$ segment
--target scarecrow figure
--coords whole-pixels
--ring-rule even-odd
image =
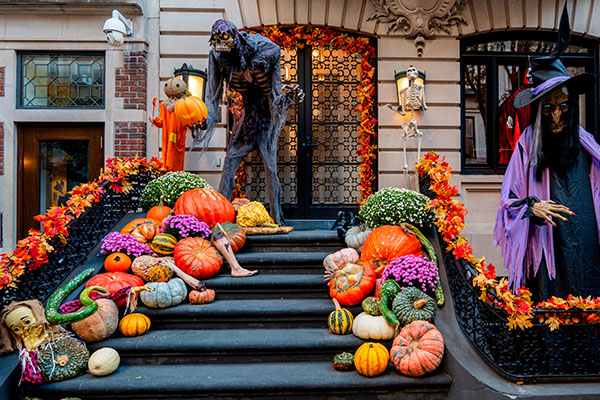
[[[578,96],[586,89],[594,88],[595,77],[587,73],[571,77],[559,58],[568,45],[570,37],[568,17],[565,6],[561,19],[556,50],[550,55],[532,60],[532,87],[521,91],[515,100],[515,108],[521,108],[531,104],[532,124],[523,132],[512,155],[503,182],[494,235],[496,245],[501,247],[511,287],[514,291],[526,283],[532,291],[534,300],[540,301],[554,296],[565,297],[570,294],[582,296],[600,296],[600,148],[593,136],[579,126]]]
[[[265,168],[267,192],[270,205],[270,212],[276,224],[284,223],[280,202],[282,188],[277,173],[277,146],[280,132],[286,122],[287,112],[296,97],[302,100],[303,94],[297,85],[282,88],[280,66],[280,47],[270,40],[260,35],[239,31],[233,23],[223,20],[217,20],[212,26],[210,42],[212,46],[209,57],[206,97],[206,104],[208,109],[207,130],[202,132],[195,132],[195,144],[200,144],[203,149],[207,147],[218,119],[218,107],[223,91],[223,80],[232,89],[240,93],[243,98],[243,113],[235,123],[227,148],[219,189],[222,195],[230,200],[235,188],[235,172],[242,161],[250,152],[257,148],[261,155]]]

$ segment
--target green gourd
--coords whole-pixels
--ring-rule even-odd
[[[381,312],[387,323],[393,326],[398,325],[399,321],[395,314],[390,308],[391,304],[394,300],[397,295],[401,292],[401,288],[395,280],[390,279],[385,281],[381,286],[380,295],[379,308]]]
[[[58,310],[62,302],[68,294],[85,281],[88,277],[94,273],[94,268],[90,268],[82,272],[58,289],[52,294],[47,302],[45,309],[45,313],[47,320],[51,323],[59,325],[73,323],[84,319],[95,313],[98,309],[98,304],[89,297],[89,292],[94,291],[105,295],[109,295],[108,291],[102,287],[94,286],[89,287],[83,290],[79,298],[83,306],[77,311],[65,314],[60,314]]]
[[[395,298],[392,305],[393,311],[403,325],[407,325],[414,321],[420,320],[422,321],[433,322],[435,311],[435,302],[431,297],[414,287],[407,287],[400,292]]]
[[[76,377],[85,373],[88,368],[89,352],[86,346],[78,340],[71,338],[64,338],[45,346],[41,346],[38,355],[38,365],[44,382],[60,381]]]
[[[362,302],[362,309],[368,314],[373,316],[377,316],[381,315],[381,312],[379,308],[379,299],[373,296],[372,296],[365,298]]]
[[[352,353],[345,352],[334,355],[332,364],[334,368],[339,371],[349,371],[354,369],[354,356]]]

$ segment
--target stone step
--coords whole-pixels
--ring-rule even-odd
[[[313,274],[322,275],[324,271],[323,266],[323,260],[331,253],[317,251],[295,252],[291,251],[287,252],[270,252],[262,251],[260,252],[248,252],[235,254],[238,261],[243,267],[250,269],[258,269],[260,274]],[[228,273],[228,267],[226,266],[220,271],[223,273]]]
[[[148,308],[139,303],[138,311],[148,316],[151,320],[153,330],[168,329],[242,329],[251,328],[255,329],[268,328],[316,328],[327,329],[327,317],[334,309],[331,299],[259,299],[221,300],[217,298],[213,303],[200,305],[186,304],[181,304],[175,307],[160,309]],[[361,307],[353,307],[349,309],[357,316]]]
[[[254,252],[302,252],[319,251],[331,253],[340,249],[346,247],[345,242],[339,239],[336,231],[328,230],[295,230],[287,234],[273,235],[249,235],[244,246],[239,253]]]
[[[288,299],[311,298],[327,298],[329,290],[327,285],[324,281],[322,275],[316,274],[258,274],[250,277],[238,278],[232,277],[224,271],[222,273],[212,278],[204,281],[207,287],[215,290],[219,299],[242,299],[246,298],[261,299]]]
[[[289,219],[285,221],[286,225],[294,227],[294,230],[298,231],[307,230],[330,230],[334,224],[335,220],[315,219]]]
[[[114,337],[88,345],[91,352],[103,347],[111,347],[119,352],[123,365],[179,364],[238,363],[305,361],[330,361],[335,354],[345,351],[354,352],[364,342],[352,334],[344,335],[335,335],[327,329],[252,329],[184,330],[152,330],[139,337]]]
[[[87,400],[106,399],[170,399],[179,398],[194,399],[207,398],[219,400],[239,398],[299,399],[306,398],[318,400],[331,398],[342,399],[365,400],[386,398],[419,399],[445,399],[452,381],[450,376],[441,371],[418,379],[397,374],[390,365],[384,374],[376,377],[364,377],[355,372],[340,372],[333,369],[330,362],[288,362],[279,363],[164,365],[122,365],[113,374],[99,378],[88,373],[74,379],[28,387],[28,395],[41,397],[76,396]]]

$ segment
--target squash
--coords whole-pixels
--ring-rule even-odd
[[[355,369],[354,364],[354,354],[346,352],[343,352],[335,355],[332,362],[333,368],[339,371],[350,371]]]
[[[234,222],[235,218],[235,212],[230,202],[223,196],[215,190],[203,188],[190,190],[183,193],[176,202],[174,208],[175,215],[182,214],[191,215],[204,222],[212,229],[217,223]]]
[[[215,291],[211,289],[207,289],[203,291],[198,290],[194,290],[190,291],[189,296],[189,300],[190,304],[204,304],[213,302],[215,298]]]
[[[134,237],[138,242],[143,243],[147,243],[151,242],[155,235],[157,235],[161,230],[161,223],[160,223],[153,219],[147,218],[138,218],[133,220],[123,227],[120,232],[122,234],[128,234]]]
[[[373,340],[388,340],[393,338],[395,333],[395,328],[387,323],[383,316],[373,316],[363,312],[358,315],[354,320],[352,328],[352,333],[359,338],[366,340],[372,339]]]
[[[132,313],[124,316],[119,323],[119,331],[125,336],[131,337],[138,336],[142,335],[148,331],[151,325],[151,321],[146,315],[139,313]]]
[[[360,346],[355,353],[354,358],[354,364],[356,369],[361,375],[370,376],[376,376],[382,374],[387,368],[389,360],[389,352],[381,343],[367,342]]]
[[[175,248],[174,255],[175,264],[184,272],[193,277],[199,279],[207,279],[217,274],[223,262],[222,257],[216,249],[206,240],[199,238],[188,237],[180,241]]]
[[[414,376],[421,376],[427,373],[432,372],[440,365],[444,354],[444,340],[442,334],[437,330],[433,324],[423,321],[414,321],[402,329],[397,337],[394,339],[390,353],[390,360],[397,371],[405,375]]]
[[[132,273],[140,278],[144,281],[149,281],[148,274],[151,268],[161,263],[161,259],[153,256],[147,255],[144,255],[137,257],[133,260],[131,268]]]
[[[187,126],[191,129],[193,129],[205,122],[208,114],[207,108],[202,99],[195,96],[185,95],[175,103],[174,111],[176,116],[181,123]]]
[[[148,276],[150,282],[167,282],[173,277],[173,273],[172,269],[168,266],[162,264],[158,264],[150,269]]]
[[[374,296],[371,296],[364,299],[361,304],[363,311],[370,315],[376,316],[381,315],[381,312],[379,306],[379,299]]]
[[[38,350],[38,365],[44,382],[60,381],[76,377],[85,373],[88,367],[88,363],[90,355],[86,346],[80,341],[70,337],[66,337],[53,342],[51,346],[40,346]]]
[[[166,233],[158,233],[152,240],[151,244],[151,248],[153,252],[160,256],[169,256],[173,254],[175,248],[177,243],[177,239],[173,235]]]
[[[229,243],[233,252],[236,253],[243,247],[246,241],[246,233],[244,229],[240,226],[234,223],[225,222],[216,225],[212,230],[211,243],[212,243],[214,235],[220,232],[224,232],[225,236]]]
[[[88,342],[95,342],[103,340],[112,335],[116,330],[118,326],[118,309],[116,305],[112,300],[101,298],[96,300],[99,308],[95,313],[85,319],[71,324],[71,328],[78,337]]]
[[[338,300],[340,304],[347,306],[354,306],[360,303],[373,289],[375,285],[375,273],[370,263],[360,260],[355,263],[347,263],[335,272],[329,282],[330,296]]]
[[[144,282],[139,277],[122,272],[108,272],[106,273],[98,274],[93,277],[86,283],[86,287],[95,286],[99,286],[107,289],[112,294],[125,287],[130,286],[134,287],[139,286],[143,286]],[[126,305],[126,298],[116,302],[117,306],[122,307]]]
[[[325,271],[325,280],[331,279],[332,274],[336,271],[341,267],[347,263],[353,263],[359,260],[359,256],[355,249],[350,248],[346,248],[338,251],[334,253],[330,254],[324,259],[323,264]]]
[[[398,226],[385,225],[373,230],[366,240],[362,249],[361,255],[361,259],[371,262],[378,278],[379,278],[388,264],[393,260],[401,256],[410,254],[417,255],[422,255],[421,244],[417,237],[413,233],[408,233],[402,228]]]
[[[131,258],[127,254],[119,252],[115,252],[108,255],[105,260],[104,265],[106,272],[126,272],[130,269],[132,262]]]
[[[367,238],[372,231],[372,229],[367,227],[363,224],[357,226],[351,227],[346,233],[344,238],[346,243],[348,247],[354,248],[358,253],[361,253],[364,244]]]
[[[396,296],[400,293],[401,289],[396,281],[391,279],[385,281],[381,286],[380,291],[380,295],[379,308],[387,323],[393,326],[400,324],[398,318],[390,308]]]
[[[148,283],[145,285],[154,289],[153,291],[141,291],[140,298],[143,304],[151,308],[165,308],[178,305],[184,300],[187,295],[187,289],[184,281],[179,278],[174,278],[167,282],[154,282]]]
[[[236,223],[237,224],[244,228],[265,226],[276,227],[273,220],[262,203],[258,201],[253,201],[248,204],[242,206],[237,210]]]
[[[392,306],[393,311],[402,325],[406,325],[414,321],[419,320],[430,322],[434,321],[435,309],[435,300],[415,287],[407,287],[398,294],[393,301]]]
[[[118,367],[120,363],[120,357],[118,353],[115,349],[109,347],[105,347],[95,351],[90,357],[88,363],[89,372],[96,376],[105,376],[110,374],[114,372]]]
[[[151,208],[150,209],[147,213],[146,218],[152,219],[158,222],[162,225],[163,220],[168,217],[172,210],[172,208],[167,206],[159,205]]]
[[[353,320],[353,316],[351,312],[345,308],[341,308],[339,302],[335,298],[332,299],[335,306],[335,310],[331,312],[328,318],[328,325],[332,333],[339,335],[344,335],[350,333],[352,328]]]
[[[239,198],[234,198],[231,202],[234,209],[237,213],[237,210],[241,207],[250,203],[250,200],[247,198],[241,198],[237,197]]]

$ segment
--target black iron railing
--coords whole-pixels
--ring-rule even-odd
[[[546,324],[534,322],[532,328],[508,330],[506,313],[501,309],[479,300],[479,289],[475,288],[472,280],[476,273],[472,265],[464,260],[459,260],[442,245],[441,249],[451,292],[457,321],[465,335],[482,357],[497,371],[510,380],[523,383],[597,380],[600,376],[600,325],[580,324],[564,325],[552,332]],[[436,195],[429,190],[429,178],[420,181],[421,192],[431,198]],[[571,313],[568,311],[555,311],[557,315]],[[442,236],[438,233],[439,242],[444,244]],[[536,315],[541,311],[537,310]]]
[[[130,176],[128,180],[134,188],[127,193],[117,193],[105,186],[106,190],[101,199],[84,213],[70,222],[68,230],[69,236],[65,246],[57,238],[50,243],[56,249],[49,254],[48,263],[32,271],[27,271],[20,277],[16,288],[6,288],[0,289],[0,310],[11,302],[29,299],[39,299],[43,301],[50,295],[71,271],[83,262],[98,243],[128,212],[138,208],[139,200],[142,191],[153,176],[147,172],[143,172],[138,175]]]

